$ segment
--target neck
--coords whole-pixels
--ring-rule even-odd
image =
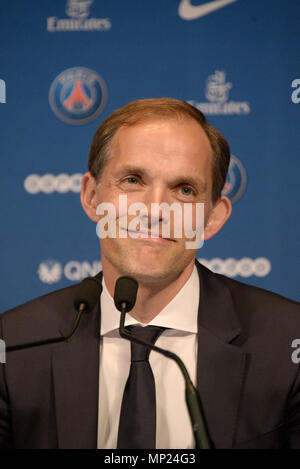
[[[191,276],[194,266],[194,260],[186,266],[183,271],[159,282],[148,282],[143,279],[139,279],[137,275],[135,278],[139,283],[139,287],[135,307],[128,313],[139,322],[146,324],[156,317],[165,306],[174,298]],[[102,260],[103,274],[108,292],[113,298],[116,280],[121,276],[127,274],[119,272],[109,263],[103,258]]]

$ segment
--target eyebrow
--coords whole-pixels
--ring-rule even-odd
[[[176,177],[176,178],[172,180],[172,184],[176,186],[181,184],[185,184],[193,186],[198,189],[199,193],[207,193],[207,184],[199,178],[193,176],[187,175],[181,175]],[[143,177],[147,175],[147,171],[143,168],[135,165],[126,165],[119,169],[115,174],[116,179],[117,178],[123,175],[128,174],[135,174]]]
[[[117,178],[125,174],[135,174],[140,175],[142,176],[147,174],[147,172],[141,167],[133,165],[126,165],[124,166],[123,166],[116,172],[114,176]]]

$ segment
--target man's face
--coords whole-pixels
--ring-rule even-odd
[[[151,120],[134,126],[120,128],[113,139],[110,157],[103,170],[97,190],[97,203],[110,202],[116,207],[117,221],[117,236],[121,217],[118,208],[120,195],[126,195],[128,206],[136,202],[142,203],[147,207],[149,215],[146,225],[150,226],[151,203],[166,203],[170,205],[177,201],[183,208],[183,203],[191,203],[195,209],[196,203],[205,203],[205,221],[211,208],[212,180],[211,146],[207,137],[201,126],[191,119],[179,120]],[[101,239],[101,254],[103,266],[110,267],[120,275],[131,275],[141,282],[153,283],[171,280],[177,277],[186,267],[194,262],[196,250],[186,249],[186,237],[178,238],[174,237],[174,222],[171,215],[171,225],[170,238],[149,238],[140,237],[133,239],[128,232],[126,238],[109,238]],[[159,219],[159,234],[161,230],[162,219]],[[128,222],[135,216],[128,216]],[[148,231],[144,224],[143,231]]]

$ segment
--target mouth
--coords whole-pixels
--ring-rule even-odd
[[[162,243],[175,242],[175,240],[171,238],[162,237],[161,235],[152,234],[151,232],[147,231],[140,230],[138,231],[126,229],[127,233],[128,233],[130,238],[147,242],[156,243]]]

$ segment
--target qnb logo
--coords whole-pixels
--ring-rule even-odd
[[[94,262],[72,260],[63,265],[62,263],[52,259],[47,259],[39,264],[37,271],[40,282],[48,284],[53,284],[65,279],[76,282],[80,281],[88,276],[93,276],[102,270],[102,265],[101,261],[92,261]],[[231,277],[241,276],[242,277],[248,277],[252,276],[263,277],[267,276],[271,270],[271,264],[269,260],[263,257],[252,259],[246,257],[241,259],[227,258],[229,259],[211,258],[213,259],[198,258],[199,262],[214,272],[222,274]]]
[[[47,17],[47,32],[62,32],[83,31],[81,32],[90,31],[108,31],[112,26],[110,18],[98,18],[93,17],[89,18],[90,10],[93,0],[68,0],[66,4],[65,10],[69,18],[60,18],[56,16]]]
[[[208,102],[200,102],[193,100],[188,100],[189,103],[200,110],[207,115],[236,115],[249,114],[251,110],[249,103],[246,101],[237,101],[229,100],[229,90],[231,90],[233,86],[231,82],[226,82],[226,74],[224,71],[216,70],[214,74],[210,75],[207,79],[205,87],[205,96]]]
[[[61,280],[62,275],[63,271],[62,266],[61,264],[55,261],[51,260],[46,260],[39,265],[38,270],[38,275],[41,281],[44,283],[50,284],[55,283]]]
[[[74,260],[68,262],[64,265],[57,261],[52,259],[48,259],[40,263],[37,270],[38,276],[41,282],[48,284],[53,284],[65,279],[76,282],[80,281],[88,276],[93,276],[102,270],[102,265],[100,261],[95,261],[91,263],[84,261],[82,262]]]
[[[69,124],[80,125],[85,124],[93,120],[100,115],[106,105],[108,93],[106,84],[101,76],[94,71],[83,67],[73,67],[62,72],[56,77],[51,85],[49,92],[49,103],[52,110],[59,119]]]
[[[300,101],[300,79],[294,79],[291,85],[292,88],[294,88],[296,89],[292,92],[291,99],[294,104],[298,104]]]
[[[198,258],[199,262],[211,270],[216,273],[222,274],[232,278],[238,276],[244,277],[246,278],[251,276],[264,277],[268,275],[271,271],[271,263],[266,257],[261,257],[253,259],[246,257],[241,259],[229,258],[225,259],[215,258],[209,260],[202,258]]]
[[[6,103],[6,84],[4,80],[2,79],[0,79],[0,103]]]
[[[244,166],[240,160],[235,156],[231,155],[229,167],[227,177],[222,194],[226,196],[230,199],[232,203],[236,203],[240,199],[244,193],[246,189],[247,183],[247,174]]]
[[[65,174],[63,173],[56,176],[52,174],[46,174],[42,176],[35,174],[31,174],[27,176],[24,182],[24,190],[30,194],[35,195],[41,193],[47,194],[51,194],[55,192],[62,194],[69,192],[80,193],[81,189],[82,174],[78,173],[71,175]]]

